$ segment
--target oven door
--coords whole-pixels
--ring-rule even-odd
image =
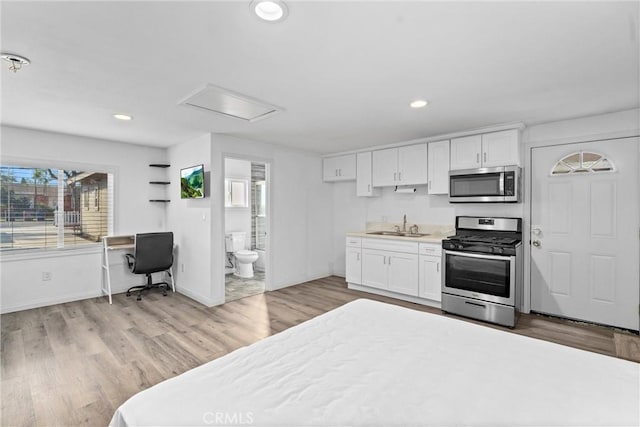
[[[504,256],[443,250],[442,292],[449,294],[472,298],[513,306],[515,305],[516,263],[516,256]]]

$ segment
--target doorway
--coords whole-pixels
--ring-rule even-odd
[[[265,292],[267,279],[268,238],[268,164],[260,161],[234,158],[225,158],[224,204],[225,208],[225,302],[231,301],[263,293]]]
[[[635,330],[639,330],[639,316],[638,309],[640,301],[639,244],[638,235],[640,228],[638,163],[639,153],[639,138],[624,138],[620,139],[533,148],[531,174],[531,310],[537,312]]]

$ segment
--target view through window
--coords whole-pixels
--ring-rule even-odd
[[[0,170],[1,179],[0,194],[0,248],[3,252],[18,249],[44,249],[61,248],[98,243],[104,235],[108,235],[112,203],[112,176],[107,173],[49,168],[1,165]]]

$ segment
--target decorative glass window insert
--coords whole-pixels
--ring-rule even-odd
[[[554,166],[551,172],[551,175],[561,175],[585,173],[612,172],[616,170],[612,162],[603,155],[594,152],[580,151],[569,155],[558,161]]]

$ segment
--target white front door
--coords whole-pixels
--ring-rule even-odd
[[[639,274],[639,232],[640,228],[638,166],[639,138],[622,139],[536,148],[532,148],[531,255],[531,307],[533,311],[637,330],[639,326],[640,281]]]

